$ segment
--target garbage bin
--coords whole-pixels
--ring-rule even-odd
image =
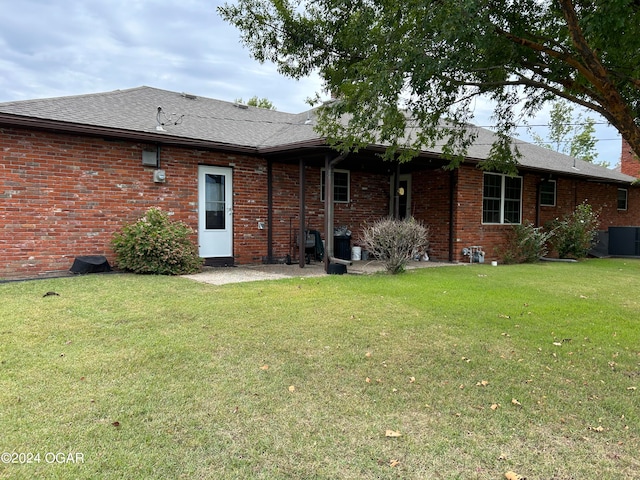
[[[350,243],[351,237],[346,235],[341,235],[337,236],[334,236],[334,256],[339,259],[347,260],[351,260],[351,247]]]

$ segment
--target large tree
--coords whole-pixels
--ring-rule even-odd
[[[283,74],[297,79],[318,71],[326,88],[339,98],[321,109],[320,132],[338,147],[348,150],[372,143],[389,143],[388,155],[408,157],[418,149],[443,143],[454,167],[473,138],[473,130],[463,126],[473,120],[473,108],[478,97],[493,101],[497,138],[485,167],[512,170],[517,158],[509,138],[521,115],[532,116],[549,100],[561,98],[597,112],[617,128],[635,152],[640,154],[640,0],[237,0],[218,9],[223,18],[240,29],[242,39],[257,60],[274,62]],[[338,121],[349,117],[348,126]],[[413,134],[406,138],[407,126]]]

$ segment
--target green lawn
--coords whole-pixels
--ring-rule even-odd
[[[121,479],[244,479],[248,478],[347,479],[501,479],[508,470],[532,479],[640,479],[640,260],[592,260],[583,262],[491,267],[487,265],[424,269],[397,276],[334,276],[213,286],[173,277],[104,275],[0,284],[0,452],[16,453],[2,456],[0,478]],[[43,297],[48,290],[61,295]]]

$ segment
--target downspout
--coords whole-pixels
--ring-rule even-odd
[[[305,163],[304,158],[300,158],[299,165],[299,230],[298,237],[299,261],[300,268],[304,268],[305,264],[306,234],[305,236],[305,196],[306,186]]]
[[[396,164],[396,168],[394,182],[394,189],[393,200],[394,204],[393,213],[394,219],[398,220],[400,215],[399,206],[399,200],[400,194],[399,196],[400,180],[400,163],[399,160]]]
[[[541,181],[537,183],[536,188],[536,218],[535,223],[536,227],[540,227],[541,209],[541,188],[542,182],[546,181],[543,178]]]
[[[268,245],[267,254],[267,263],[269,264],[273,263],[273,192],[273,164],[271,158],[267,162],[267,197],[268,195],[267,204],[267,227],[268,225],[267,238]]]
[[[454,226],[455,212],[455,208],[454,204],[455,198],[455,190],[456,178],[455,171],[451,169],[450,174],[449,207],[450,205],[449,214],[449,254],[448,258],[449,262],[454,262],[454,236],[455,230]]]
[[[340,162],[346,158],[347,154],[343,154],[332,159],[328,153],[325,157],[325,202],[324,206],[325,210],[325,223],[324,227],[325,235],[325,254],[324,258],[325,268],[325,272],[329,272],[329,266],[332,261],[335,263],[343,263],[344,261],[334,258],[334,247],[333,226],[334,222],[333,179],[333,171],[335,166]]]

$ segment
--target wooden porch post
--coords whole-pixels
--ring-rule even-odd
[[[306,239],[305,230],[305,196],[306,186],[305,163],[304,158],[300,158],[299,165],[299,230],[298,237],[299,261],[300,268],[304,268],[305,262]]]

